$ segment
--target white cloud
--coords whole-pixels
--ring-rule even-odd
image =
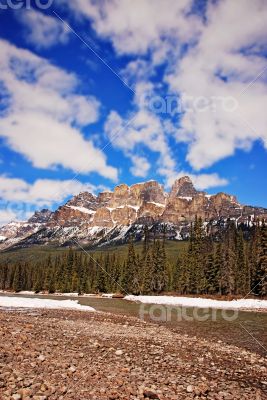
[[[24,35],[27,41],[32,44],[38,49],[44,48],[48,48],[58,44],[64,44],[68,42],[71,31],[59,20],[50,16],[48,16],[41,12],[36,11],[32,9],[30,10],[23,9],[16,13],[15,14],[19,22],[23,25],[24,29]]]
[[[200,26],[199,20],[193,15],[188,15],[193,3],[193,0],[153,0],[153,3],[149,0],[126,0],[122,1],[118,0],[114,0],[97,2],[92,0],[75,0],[71,1],[63,0],[57,0],[58,4],[64,4],[72,10],[77,15],[92,20],[94,29],[101,37],[110,39],[114,47],[119,54],[144,54],[151,50],[156,49],[157,55],[157,59],[160,63],[164,58],[159,51],[161,45],[167,48],[166,38],[170,37],[177,43],[191,40],[199,30]]]
[[[240,106],[233,112],[226,111],[223,107],[217,104],[205,112],[197,110],[185,110],[180,120],[173,121],[176,126],[175,138],[178,142],[184,142],[188,145],[186,158],[195,171],[209,167],[218,161],[234,154],[237,149],[248,150],[254,141],[260,139],[267,149],[267,116],[264,106],[267,100],[266,70],[253,84],[249,85],[267,66],[266,61],[267,10],[265,0],[225,0],[208,2],[203,15],[190,13],[193,2],[184,0],[180,1],[172,0],[136,0],[113,0],[101,2],[90,0],[76,0],[67,3],[76,14],[92,21],[93,26],[98,35],[111,41],[118,55],[125,54],[136,55],[137,59],[130,61],[127,67],[121,71],[137,91],[137,85],[148,86],[157,66],[162,63],[165,67],[164,80],[171,94],[191,96],[196,102],[200,96],[211,102],[212,97],[235,98]],[[144,129],[137,131],[134,127],[127,130],[130,143],[141,141],[137,137],[144,133]],[[119,145],[123,148],[128,146],[122,139]]]
[[[130,157],[133,163],[133,165],[130,169],[130,171],[134,176],[141,177],[145,178],[147,175],[151,167],[150,163],[148,161],[145,157],[141,157],[136,155],[133,155]]]
[[[2,175],[0,178],[0,189],[2,201],[11,202],[26,203],[30,205],[35,205],[41,207],[49,207],[54,204],[63,202],[68,197],[86,191],[93,193],[96,193],[103,186],[96,186],[90,183],[83,183],[74,179],[66,180],[39,179],[31,184],[22,179],[6,177]]]
[[[0,209],[0,227],[5,225],[12,221],[16,220],[17,216],[17,215],[14,211],[6,209]]]
[[[185,171],[181,171],[178,173],[170,173],[166,181],[166,185],[167,187],[171,187],[175,180],[181,177],[185,176],[189,176],[191,179],[195,187],[199,190],[203,190],[212,188],[217,187],[224,186],[228,184],[228,180],[224,178],[218,177],[220,176],[216,173],[206,174],[195,174],[189,173]]]
[[[266,44],[267,27],[266,23],[267,15],[266,3],[260,0],[252,1],[246,0],[233,2],[229,0],[226,0],[209,4],[206,23],[196,45],[187,53],[183,59],[177,61],[172,73],[168,74],[166,79],[170,86],[171,90],[180,94],[185,93],[195,99],[201,96],[210,99],[215,96],[237,99],[238,108],[232,112],[227,111],[221,105],[215,104],[215,110],[193,112],[189,110],[184,113],[180,122],[180,127],[176,135],[177,141],[187,141],[188,147],[187,159],[194,169],[199,170],[204,167],[209,167],[217,161],[234,154],[236,149],[249,149],[253,142],[258,139],[262,139],[267,149],[267,115],[263,106],[267,100],[267,88],[266,83],[267,69],[251,86],[250,84],[267,66],[266,59],[260,52]]]
[[[112,142],[113,146],[121,149],[125,155],[131,158],[134,163],[136,163],[132,156],[134,150],[140,145],[152,152],[158,153],[159,157],[158,162],[159,172],[163,171],[163,168],[175,168],[175,163],[164,132],[164,127],[160,119],[154,114],[142,108],[139,108],[135,115],[131,115],[129,118],[130,123],[128,125],[116,111],[112,111],[108,117],[105,126],[105,132]],[[136,171],[141,169],[135,166],[130,171],[136,176]],[[148,165],[146,164],[146,173],[148,170]],[[139,162],[145,161],[141,159]]]
[[[117,180],[117,170],[107,164],[105,154],[95,146],[91,140],[85,140],[80,128],[98,120],[100,103],[93,97],[77,95],[75,91],[79,84],[76,76],[54,66],[44,59],[37,56],[29,51],[17,48],[5,41],[0,40],[0,56],[1,80],[9,96],[8,107],[0,120],[0,136],[4,137],[8,146],[25,156],[37,168],[53,168],[60,166],[82,173],[96,172],[105,177],[113,180]]]

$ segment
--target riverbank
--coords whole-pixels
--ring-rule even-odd
[[[266,358],[249,351],[217,342],[181,334],[165,327],[145,322],[133,317],[103,313],[89,313],[67,310],[25,310],[21,311],[15,310],[10,311],[0,310],[0,399],[29,399],[32,395],[36,399],[42,400],[49,399],[54,400],[58,399],[123,400],[151,398],[163,400],[186,400],[204,398],[222,400],[232,399],[253,400],[267,399]]]
[[[121,298],[125,300],[137,302],[145,304],[156,304],[170,306],[192,307],[218,309],[256,311],[267,312],[267,299],[244,298],[222,299],[218,296],[208,297],[201,296],[197,297],[190,296],[158,295],[153,295],[151,296],[147,295],[143,296],[143,295],[138,296],[130,295],[125,296],[111,293],[95,294],[84,294],[80,295],[77,293],[56,293],[50,294],[42,292],[38,293],[31,291],[12,292],[4,291],[0,291],[0,294],[22,296],[52,296],[62,298],[62,297],[73,298]]]

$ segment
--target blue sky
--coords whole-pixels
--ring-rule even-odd
[[[27,217],[36,209],[47,207],[54,209],[72,195],[84,190],[95,192],[112,188],[122,182],[129,184],[156,178],[168,190],[175,179],[183,175],[190,175],[198,188],[212,193],[223,191],[235,194],[242,203],[267,206],[266,182],[267,115],[264,108],[267,98],[266,2],[261,0],[220,0],[216,1],[168,0],[121,0],[81,1],[54,0],[30,1],[0,0],[0,224]]]

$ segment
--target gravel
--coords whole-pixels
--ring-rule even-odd
[[[135,318],[104,313],[87,313],[71,310],[39,310],[34,313],[16,310],[12,311],[0,310],[0,399],[45,400],[85,399],[96,400],[135,400],[148,399],[171,400],[209,399],[220,400],[267,400],[267,377],[266,358],[246,350],[214,341],[200,339],[196,336],[182,335],[170,330],[165,327],[143,322]]]

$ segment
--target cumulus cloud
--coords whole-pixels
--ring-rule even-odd
[[[0,185],[1,199],[8,202],[24,202],[32,205],[36,205],[41,207],[45,206],[49,207],[55,203],[60,203],[68,197],[83,192],[87,191],[95,194],[98,190],[104,188],[101,186],[97,186],[90,183],[83,183],[75,179],[71,180],[61,180],[39,179],[32,183],[29,183],[22,179],[16,178],[12,178],[2,175],[0,178]]]
[[[5,225],[12,221],[16,220],[17,216],[17,215],[14,211],[6,209],[0,209],[0,227]]]
[[[70,2],[66,0],[57,0],[58,4],[67,6],[77,15],[92,20],[93,27],[100,37],[110,39],[114,47],[119,54],[144,54],[151,50],[157,54],[157,60],[161,63],[166,55],[161,49],[169,47],[166,38],[171,37],[172,41],[177,44],[190,41],[196,35],[200,28],[200,21],[190,11],[194,0],[155,0],[152,2],[148,0],[126,0],[122,1],[118,0],[113,0],[97,2],[93,0],[74,0]]]
[[[254,141],[261,140],[267,149],[267,115],[263,106],[267,100],[267,90],[266,79],[267,75],[266,60],[267,9],[265,0],[238,0],[234,2],[230,0],[210,1],[201,12],[193,8],[194,2],[189,0],[156,0],[120,1],[116,0],[97,2],[90,0],[76,0],[67,3],[79,16],[91,21],[93,27],[99,36],[111,41],[118,55],[125,54],[135,56],[122,71],[123,76],[133,85],[136,92],[155,85],[155,69],[159,64],[163,64],[163,81],[167,86],[165,93],[175,94],[179,100],[188,95],[197,106],[185,109],[171,121],[165,122],[164,127],[169,126],[176,143],[186,143],[187,148],[186,160],[195,171],[213,166],[216,162],[234,154],[236,149],[249,150]],[[123,149],[131,144],[142,141],[141,137],[144,133],[143,141],[151,150],[151,137],[146,128],[134,127],[127,129],[128,145],[123,137],[117,144]],[[167,139],[163,137],[170,133],[165,130],[158,134],[165,150]],[[175,168],[166,168],[163,164],[161,171],[170,177]],[[224,101],[237,105],[230,111]],[[205,111],[200,107],[201,101],[209,104]],[[153,118],[147,115],[146,119],[153,119],[153,125],[158,118]],[[135,98],[133,103],[134,107],[139,107]],[[163,150],[160,155],[171,153]],[[142,109],[138,118],[145,114]]]
[[[1,39],[0,44],[0,55],[1,81],[7,94],[6,107],[0,116],[0,134],[5,140],[7,145],[27,158],[35,167],[48,169],[62,166],[75,172],[83,173],[96,172],[105,177],[113,180],[117,180],[117,169],[108,165],[105,154],[94,145],[92,141],[84,139],[81,128],[98,120],[100,103],[92,96],[85,96],[74,94],[79,85],[77,77],[51,64],[46,60],[26,50],[18,48]]]
[[[151,167],[150,163],[148,161],[145,157],[141,157],[136,155],[132,155],[131,158],[133,165],[130,169],[130,173],[131,172],[133,176],[141,177],[145,178],[147,175]]]
[[[159,171],[163,168],[172,168],[176,165],[170,150],[161,120],[154,114],[145,109],[139,108],[134,115],[130,116],[128,121],[132,122],[128,124],[115,110],[111,112],[108,117],[105,126],[105,132],[111,141],[115,137],[113,141],[113,146],[115,146],[123,151],[125,155],[130,157],[134,164],[133,168],[130,170],[135,174],[137,170],[140,171],[140,167],[136,169],[136,162],[142,163],[146,166],[145,171],[148,172],[148,164],[141,158],[139,159],[132,156],[133,151],[140,145],[152,152],[158,153],[159,157],[158,163]],[[116,135],[118,131],[120,133]]]
[[[24,220],[30,217],[36,209],[43,208],[50,208],[58,204],[62,204],[66,199],[70,197],[86,191],[95,194],[102,190],[106,190],[106,187],[99,185],[99,186],[89,183],[83,183],[75,179],[63,180],[39,179],[32,183],[29,183],[22,179],[14,178],[2,175],[0,177],[0,191],[1,195],[0,208],[0,226],[8,223],[14,220]]]
[[[166,181],[166,185],[167,187],[171,187],[175,180],[181,177],[185,176],[189,176],[191,179],[195,187],[199,190],[203,190],[212,188],[217,187],[224,186],[228,184],[228,180],[224,178],[221,178],[217,173],[205,174],[195,174],[189,173],[185,171],[179,171],[179,173],[170,173]]]
[[[172,91],[179,94],[184,93],[194,99],[202,97],[212,102],[212,106],[204,113],[203,110],[185,111],[180,122],[180,127],[177,131],[176,136],[177,141],[184,140],[188,143],[187,159],[193,168],[197,170],[213,165],[215,162],[233,154],[237,148],[247,150],[255,140],[261,139],[266,147],[267,137],[267,116],[262,106],[267,102],[266,69],[266,59],[261,52],[266,45],[267,26],[266,25],[267,11],[265,2],[259,0],[253,1],[233,1],[225,0],[209,4],[206,23],[196,45],[181,59],[177,61],[171,73],[167,74],[166,79]],[[233,98],[238,105],[230,112],[225,104],[224,100]],[[222,98],[221,103],[211,98]],[[237,21],[245,21],[241,24]]]
[[[59,20],[56,18],[48,16],[39,11],[35,11],[34,9],[29,10],[21,10],[15,14],[19,22],[23,25],[24,29],[24,36],[27,42],[31,43],[38,49],[45,48],[49,48],[58,44],[64,44],[68,42],[70,33],[69,29]]]

